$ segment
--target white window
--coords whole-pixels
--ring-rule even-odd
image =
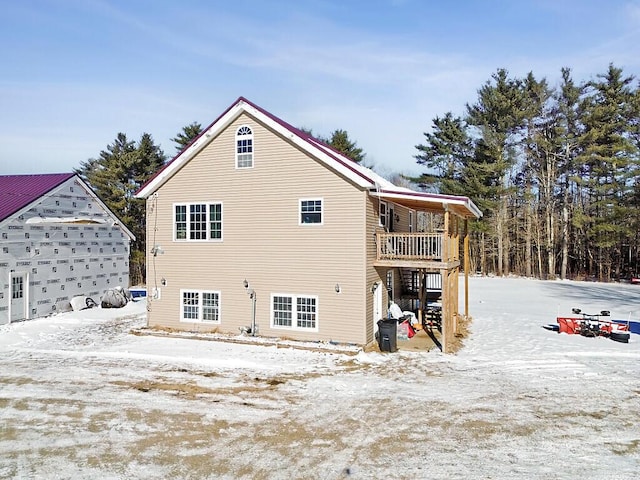
[[[409,211],[409,231],[410,233],[414,232],[414,211],[410,210],[412,211]]]
[[[196,241],[205,240],[222,240],[223,235],[222,216],[222,203],[199,203],[197,204],[178,204],[174,205],[174,240],[192,240]]]
[[[249,168],[253,167],[253,134],[251,128],[243,124],[236,132],[236,168]]]
[[[207,204],[193,204],[189,206],[189,240],[206,240],[207,224]]]
[[[387,227],[388,223],[388,219],[387,204],[386,202],[380,202],[379,207],[379,225],[382,227]]]
[[[311,296],[300,296],[280,294],[273,294],[271,304],[271,324],[272,328],[279,328],[297,330],[303,330],[318,331],[318,318],[317,297]]]
[[[300,217],[300,224],[323,224],[323,217],[322,213],[323,201],[322,199],[301,199],[299,203]]]
[[[222,204],[209,204],[209,238],[218,240],[222,239]]]
[[[174,219],[175,229],[175,240],[186,240],[187,236],[187,215],[186,213],[187,209],[187,205],[175,205],[175,215]]]
[[[220,293],[215,291],[181,290],[181,321],[196,322],[205,322],[220,323]]]

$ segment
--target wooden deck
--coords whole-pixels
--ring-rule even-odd
[[[457,237],[446,237],[442,233],[376,232],[376,239],[377,252],[375,266],[414,268],[432,270],[451,269],[460,266],[458,241]]]

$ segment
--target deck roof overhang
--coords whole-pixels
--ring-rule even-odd
[[[371,196],[400,205],[413,210],[420,211],[425,211],[437,213],[444,213],[448,211],[458,216],[466,219],[471,218],[480,218],[482,213],[476,205],[467,197],[448,195],[433,194],[422,192],[416,192],[408,189],[394,190],[381,190],[377,189],[369,191]]]

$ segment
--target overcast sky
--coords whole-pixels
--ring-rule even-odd
[[[571,67],[576,80],[588,79],[605,72],[611,62],[629,75],[640,75],[640,0],[437,1],[433,0],[235,0],[231,1],[157,0],[0,0],[0,174],[67,172],[100,153],[121,131],[136,142],[143,132],[149,132],[170,158],[175,154],[175,144],[169,140],[194,120],[207,126],[241,95],[295,126],[313,129],[314,134],[329,135],[334,129],[345,129],[367,154],[366,163],[383,174],[422,172],[413,157],[434,117],[448,111],[463,115],[466,103],[474,103],[477,89],[500,67],[519,77],[530,71],[556,85],[563,66]]]

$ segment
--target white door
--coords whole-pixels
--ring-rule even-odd
[[[26,290],[25,292],[26,282],[25,275],[20,273],[11,273],[11,316],[10,320],[13,321],[21,320],[26,318],[26,314],[27,308],[25,304],[26,300]]]
[[[373,325],[373,331],[374,333],[378,331],[378,322],[382,317],[382,303],[383,298],[382,293],[382,289],[379,283],[377,281],[375,288],[373,291],[373,319],[372,317]]]

